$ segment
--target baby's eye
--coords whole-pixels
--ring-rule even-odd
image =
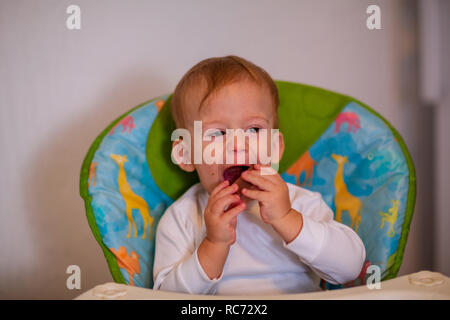
[[[248,129],[247,128],[246,132],[252,133],[256,133],[261,129],[257,127],[252,127]]]
[[[211,130],[211,131],[208,135],[212,137],[221,136],[221,135],[225,135],[226,132],[222,130]]]

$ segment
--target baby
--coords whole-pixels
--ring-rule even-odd
[[[196,171],[200,181],[188,190],[168,208],[160,220],[157,230],[154,266],[154,289],[199,294],[237,295],[246,294],[278,294],[307,292],[319,290],[320,278],[335,284],[353,281],[359,274],[365,259],[365,248],[357,234],[350,228],[333,220],[333,213],[318,193],[285,182],[277,172],[270,167],[273,163],[263,164],[258,154],[256,163],[251,163],[250,159],[255,149],[246,138],[245,143],[223,143],[223,152],[218,157],[232,156],[233,164],[226,161],[194,163],[193,158],[194,149],[184,150],[188,156],[174,156],[180,168],[189,172]],[[194,137],[194,121],[201,121],[203,131],[207,139],[201,140],[203,152],[212,144],[235,132],[228,129],[241,129],[246,135],[259,138],[260,133],[279,128],[277,112],[279,101],[277,88],[267,71],[236,55],[203,60],[188,71],[178,84],[173,95],[171,109],[177,128],[185,128]],[[285,149],[282,132],[275,136],[267,135],[267,145],[275,145],[278,149],[278,158],[272,162],[279,162]],[[173,142],[173,148],[183,146],[187,148],[180,139]],[[233,134],[228,141],[237,142],[238,137]]]

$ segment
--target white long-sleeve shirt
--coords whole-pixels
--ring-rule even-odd
[[[157,229],[154,265],[154,289],[197,294],[239,295],[252,294],[278,294],[307,292],[319,290],[319,277],[331,283],[344,283],[355,279],[359,274],[365,259],[365,248],[357,234],[350,228],[333,220],[333,213],[318,193],[287,183],[292,207],[303,215],[303,226],[298,236],[287,245],[271,226],[263,222],[259,214],[259,203],[255,200],[251,201],[244,212],[237,217],[236,241],[231,247],[221,277],[211,280],[204,271],[198,260],[197,249],[206,235],[206,231],[203,214],[209,198],[207,191],[198,183],[193,186],[169,207],[161,218]]]

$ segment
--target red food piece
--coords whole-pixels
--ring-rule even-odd
[[[249,169],[249,166],[234,166],[226,169],[223,173],[223,179],[229,181],[229,185],[233,184],[236,180],[240,178],[241,174],[248,169]]]

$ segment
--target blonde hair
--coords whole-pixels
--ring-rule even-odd
[[[200,108],[207,98],[227,85],[237,81],[245,80],[249,80],[261,86],[266,86],[270,93],[272,98],[275,111],[275,128],[278,128],[278,117],[277,113],[279,102],[278,90],[275,83],[271,77],[265,70],[249,61],[237,56],[231,55],[223,57],[215,57],[206,59],[201,61],[191,68],[182,78],[177,85],[173,94],[171,105],[172,116],[178,128],[185,127],[183,112],[183,108],[185,104],[186,93],[202,85],[206,86],[204,95],[198,107]]]

